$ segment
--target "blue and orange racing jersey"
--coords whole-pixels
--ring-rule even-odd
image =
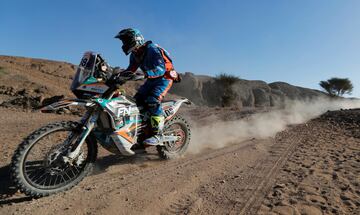
[[[169,68],[170,63],[172,68],[171,58],[170,60],[169,55],[166,51],[151,41],[147,41],[145,45],[144,56],[142,61],[140,63],[139,61],[136,57],[134,53],[131,53],[130,58],[130,63],[127,69],[127,70],[135,72],[139,67],[145,73],[146,77],[151,79],[154,78],[162,77]]]

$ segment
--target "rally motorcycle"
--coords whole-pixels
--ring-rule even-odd
[[[109,66],[99,53],[86,52],[81,61],[72,82],[71,89],[77,98],[58,101],[42,108],[41,112],[49,112],[72,106],[80,106],[85,108],[85,113],[80,121],[65,121],[52,123],[38,129],[24,139],[17,149],[12,159],[11,169],[13,181],[20,191],[31,197],[41,197],[67,190],[74,186],[90,173],[97,158],[97,143],[110,152],[121,155],[119,143],[114,142],[110,136],[115,131],[122,141],[133,144],[132,150],[136,151],[147,147],[141,143],[152,134],[149,124],[150,114],[142,107],[138,107],[132,97],[127,96],[119,87],[129,81],[135,81],[143,79],[143,75],[137,74],[122,76],[117,75],[118,79],[117,84],[109,85],[107,81],[114,75],[114,69]],[[156,146],[159,156],[164,159],[171,159],[181,156],[186,150],[190,141],[190,128],[188,122],[177,113],[182,104],[191,104],[187,98],[165,101],[161,103],[165,116],[165,125],[161,134],[163,142]]]

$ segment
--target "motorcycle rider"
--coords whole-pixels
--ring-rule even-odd
[[[120,31],[115,37],[122,41],[122,49],[125,54],[130,56],[130,61],[128,69],[118,74],[122,76],[128,73],[135,73],[139,67],[144,73],[147,80],[139,89],[135,96],[136,102],[138,106],[143,106],[146,110],[150,112],[150,122],[153,134],[153,135],[142,142],[147,145],[159,145],[162,141],[162,137],[161,132],[163,128],[165,119],[161,104],[162,100],[172,85],[174,81],[177,82],[181,79],[174,69],[173,65],[168,53],[164,49],[150,41],[145,41],[139,30],[132,28],[128,28]],[[134,153],[131,149],[132,145],[128,144],[122,144],[123,149],[122,152],[126,155],[133,155]]]

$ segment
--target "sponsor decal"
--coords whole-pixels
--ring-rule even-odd
[[[177,78],[177,72],[175,70],[171,70],[173,71],[170,71],[170,76],[173,78]]]
[[[117,111],[116,116],[119,117],[129,115],[131,114],[132,108],[131,106],[127,107],[122,107],[117,109]]]
[[[170,107],[164,110],[165,116],[166,119],[169,115],[170,116],[174,114],[174,109],[171,107]]]
[[[90,55],[85,53],[80,63],[80,66],[85,67],[89,60]]]

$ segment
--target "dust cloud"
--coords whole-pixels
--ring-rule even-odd
[[[188,149],[189,153],[198,153],[207,148],[220,148],[232,143],[236,143],[253,138],[265,138],[274,137],[276,133],[285,129],[287,125],[303,123],[320,115],[328,110],[332,110],[356,108],[360,108],[360,100],[340,99],[331,100],[322,98],[303,101],[287,101],[283,109],[275,110],[268,112],[255,114],[246,119],[243,119],[235,121],[218,121],[211,124],[200,126],[194,126],[192,129],[192,139]]]

